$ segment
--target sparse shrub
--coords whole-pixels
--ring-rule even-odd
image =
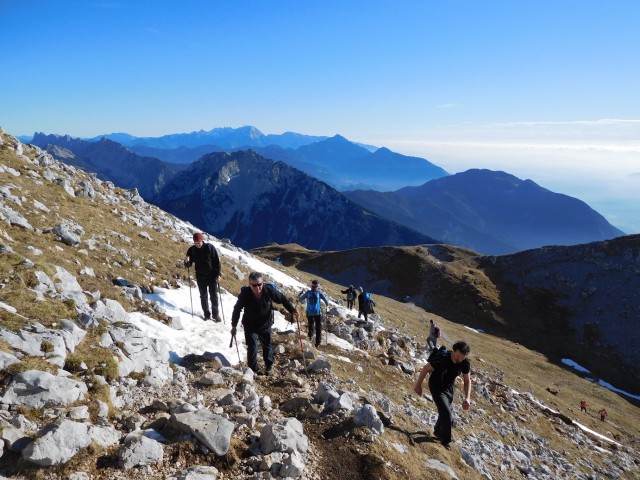
[[[82,370],[81,366],[83,362],[82,358],[76,354],[70,354],[65,358],[64,370],[72,373],[76,373]]]
[[[29,420],[34,421],[41,421],[43,417],[43,413],[41,409],[33,408],[28,407],[23,405],[17,406],[17,412],[25,417]]]
[[[131,372],[129,375],[130,378],[136,380],[136,381],[140,381],[141,380],[147,376],[147,373],[144,371],[140,372]]]
[[[47,340],[43,340],[40,345],[40,349],[44,354],[53,352],[54,348],[53,344]]]
[[[99,336],[101,336],[108,332],[108,328],[105,324],[101,323],[98,327],[95,327],[95,333]]]
[[[70,312],[74,313],[76,310],[76,303],[74,299],[72,299],[68,298],[70,299],[65,299],[63,302],[64,304]]]
[[[109,358],[95,366],[94,371],[95,374],[103,376],[107,381],[111,381],[115,379],[119,376],[118,365],[117,361],[112,358]]]

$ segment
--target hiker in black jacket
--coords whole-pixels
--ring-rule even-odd
[[[347,304],[347,308],[351,310],[354,306],[355,300],[357,296],[356,291],[353,285],[349,285],[349,287],[345,290],[341,290],[341,293],[346,294]]]
[[[242,320],[247,348],[247,362],[249,367],[258,374],[257,347],[258,339],[262,345],[263,358],[265,365],[265,374],[270,375],[274,361],[271,343],[271,328],[273,324],[273,302],[282,304],[292,316],[292,321],[298,319],[298,313],[292,303],[278,290],[264,283],[262,274],[258,272],[251,272],[249,276],[249,286],[242,287],[232,314],[232,326],[231,333],[235,338],[237,326],[240,318],[240,312],[244,310]]]
[[[196,280],[200,295],[201,305],[204,315],[204,320],[209,320],[213,317],[214,321],[219,322],[221,321],[218,311],[218,287],[221,277],[221,263],[217,252],[214,245],[204,242],[203,233],[195,233],[193,236],[194,244],[187,251],[184,261],[185,267],[189,268],[193,264],[195,264],[195,270]],[[211,301],[211,311],[209,308],[209,297]]]
[[[443,349],[444,355],[437,350],[429,357],[428,361],[420,372],[419,377],[414,386],[414,390],[418,395],[422,395],[423,389],[422,384],[427,374],[431,373],[428,383],[430,392],[438,411],[438,418],[434,428],[434,434],[447,449],[452,441],[452,415],[451,406],[454,395],[454,384],[458,375],[462,374],[464,389],[464,399],[462,405],[463,410],[468,410],[470,406],[471,385],[470,368],[470,361],[466,358],[471,349],[466,342],[460,341],[454,344],[450,352]]]

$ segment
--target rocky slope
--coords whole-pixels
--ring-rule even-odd
[[[363,285],[371,292],[409,302],[454,321],[487,331],[541,352],[558,364],[563,357],[572,358],[596,375],[632,392],[640,392],[640,332],[636,325],[640,309],[640,298],[636,293],[640,287],[640,235],[631,235],[608,241],[565,247],[549,247],[501,256],[481,256],[470,250],[444,245],[431,245],[412,247],[390,247],[332,252],[313,251],[294,246],[270,245],[252,251],[268,258],[279,258],[282,263],[331,280],[337,283]]]
[[[521,478],[523,474],[542,479],[635,478],[638,467],[637,407],[607,390],[548,363],[543,357],[509,341],[473,331],[411,305],[378,296],[378,314],[363,323],[341,305],[339,285],[322,281],[332,303],[329,313],[328,344],[317,350],[305,343],[305,359],[299,353],[299,340],[294,331],[277,336],[276,376],[256,378],[241,365],[229,366],[219,354],[186,356],[173,363],[163,343],[143,334],[131,321],[132,314],[146,313],[149,324],[164,328],[171,323],[162,305],[142,295],[156,286],[172,287],[183,281],[175,266],[187,246],[194,227],[144,202],[136,191],[123,190],[72,167],[57,162],[48,154],[0,133],[0,318],[2,383],[0,389],[0,475],[17,479],[225,479],[292,478],[317,479]],[[456,402],[456,447],[444,450],[430,435],[436,411],[429,397],[418,398],[411,392],[415,374],[427,355],[423,342],[426,318],[437,318],[445,331],[444,343],[468,336],[473,348],[474,406],[464,415]],[[246,280],[245,252],[227,245],[233,253],[223,256],[224,288],[236,292]],[[607,406],[611,416],[606,423],[574,411],[582,395]],[[308,282],[311,277],[286,267],[277,267]],[[115,287],[117,277],[127,278],[133,286]],[[514,356],[527,367],[513,372]]]

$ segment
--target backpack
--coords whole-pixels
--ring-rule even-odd
[[[363,297],[364,303],[363,301],[364,311],[370,314],[376,313],[374,311],[375,302],[372,299],[370,293],[366,292]]]
[[[307,302],[306,311],[308,315],[321,315],[320,295],[318,291],[308,291],[307,294]]]
[[[441,332],[440,328],[436,325],[434,325],[433,333],[435,338],[440,338],[441,334]]]
[[[264,293],[266,293],[269,300],[272,304],[272,310],[273,308],[273,304],[272,299],[274,290],[277,293],[278,289],[275,283],[271,282],[264,282]]]
[[[447,349],[446,346],[442,346],[438,349],[436,349],[432,351],[427,360],[427,362],[433,365],[434,360],[436,362],[439,360],[446,358],[446,356],[450,353]]]

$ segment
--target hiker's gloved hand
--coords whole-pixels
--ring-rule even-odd
[[[236,327],[232,327],[231,330],[231,334],[234,338],[236,335],[237,330]]]
[[[193,263],[189,260],[184,260],[184,264],[185,268],[189,268],[192,264]]]

